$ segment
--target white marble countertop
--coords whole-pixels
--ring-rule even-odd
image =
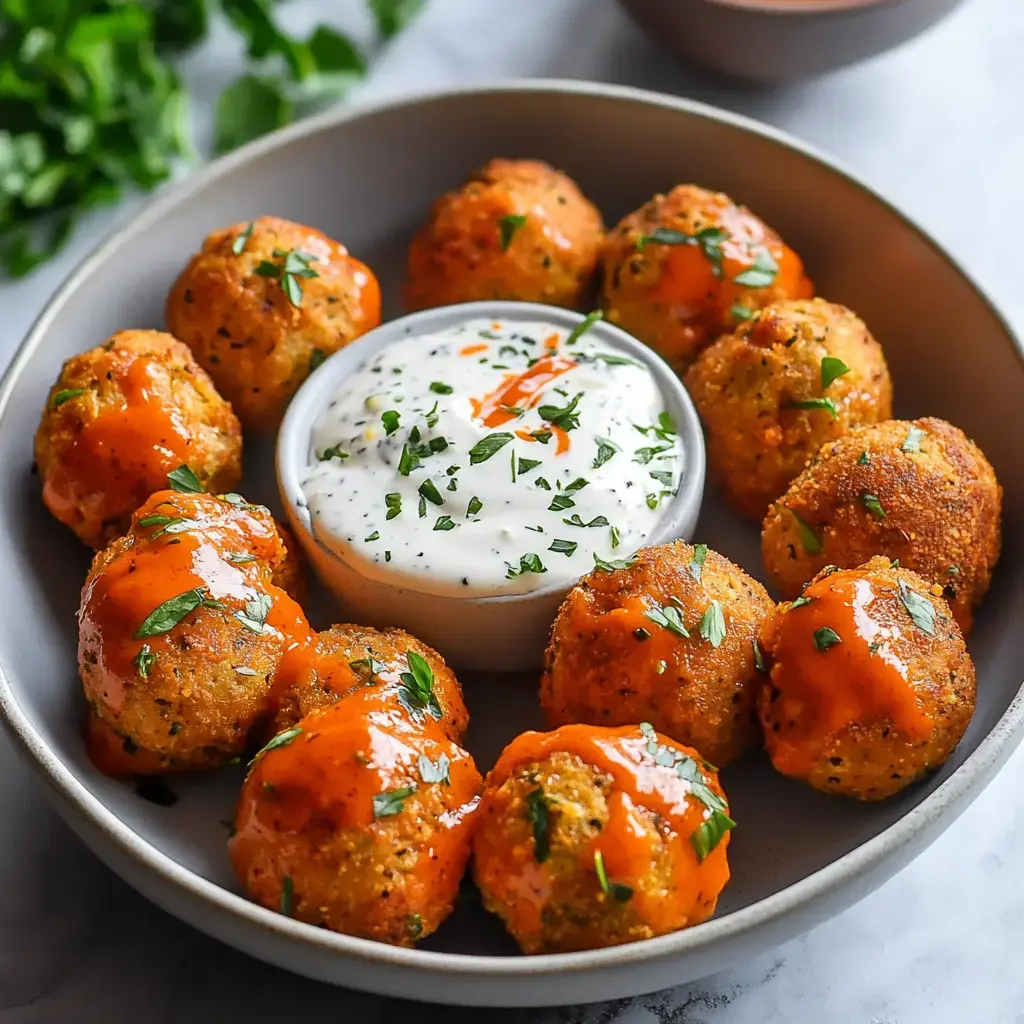
[[[610,0],[433,0],[425,15],[384,54],[363,93],[375,94],[531,75],[606,80],[695,97],[768,121],[835,153],[932,231],[983,283],[1020,331],[1024,326],[1020,233],[1024,228],[1024,127],[1020,118],[1024,81],[1024,7],[1019,0],[974,0],[931,33],[894,54],[814,82],[771,89],[725,83],[679,65],[639,33]],[[1024,808],[1015,806],[1024,784],[1024,751],[1017,753],[985,793],[926,853],[876,893],[806,936],[730,971],[659,995],[592,1007],[543,1011],[487,1011],[494,1024],[748,1024],[1007,1024],[1024,1021],[1024,977],[1017,952],[1024,941]],[[387,1020],[472,1021],[485,1011],[430,1008],[332,989],[262,965],[193,931],[149,904],[103,867],[58,819],[4,737],[0,737],[0,878],[0,1020],[5,1024],[192,1024],[302,1020],[304,1024]],[[0,366],[4,366],[44,301],[82,256],[132,204],[95,216],[60,259],[24,282],[0,285]],[[189,78],[206,99],[237,69],[223,37],[190,63]],[[359,0],[299,0],[296,19],[329,11],[359,20]]]

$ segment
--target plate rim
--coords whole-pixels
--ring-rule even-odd
[[[0,661],[0,718],[16,745],[58,800],[58,809],[81,817],[145,871],[197,898],[212,911],[273,933],[294,945],[415,972],[522,980],[654,962],[739,940],[770,924],[810,907],[833,890],[847,889],[930,828],[941,832],[982,791],[1024,735],[1024,683],[973,753],[932,793],[880,833],[806,877],[750,905],[692,928],[646,940],[597,950],[528,956],[487,956],[399,947],[320,929],[264,908],[188,869],[138,835],[70,771],[22,709],[5,666]],[[56,317],[84,280],[111,253],[197,191],[238,168],[292,142],[368,116],[405,107],[488,94],[569,94],[654,106],[723,124],[771,141],[801,155],[870,196],[909,228],[964,280],[1002,330],[1024,367],[1024,346],[996,304],[970,273],[927,231],[841,161],[773,126],[702,102],[622,85],[555,79],[520,79],[405,92],[343,105],[261,137],[163,189],[140,210],[117,221],[109,233],[78,264],[46,302],[0,378],[0,421],[19,378]]]

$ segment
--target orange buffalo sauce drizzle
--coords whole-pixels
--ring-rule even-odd
[[[788,772],[809,772],[830,737],[849,724],[888,721],[911,741],[924,739],[933,731],[933,719],[920,705],[904,664],[887,643],[901,636],[901,626],[884,606],[882,598],[899,599],[893,594],[880,592],[871,580],[837,572],[805,589],[804,596],[812,599],[811,603],[787,611],[777,631],[773,648],[772,683],[780,690],[775,715],[786,725],[773,739],[773,760],[779,769]],[[842,641],[821,652],[816,645],[814,632],[826,627],[838,634]]]
[[[439,724],[431,718],[414,719],[390,691],[366,687],[303,719],[300,733],[288,743],[259,755],[246,781],[236,815],[236,832],[230,844],[232,856],[244,878],[249,860],[269,844],[280,851],[279,863],[289,862],[289,835],[296,857],[315,832],[372,828],[375,821],[374,796],[409,787],[443,786],[448,811],[441,814],[431,831],[430,846],[416,857],[412,870],[421,893],[438,892],[438,886],[450,884],[452,871],[461,869],[470,838],[481,780],[471,756],[448,740]],[[449,784],[423,782],[418,760],[423,755],[436,764],[442,753],[449,758]],[[395,819],[388,816],[379,819],[382,824]]]
[[[703,862],[699,862],[690,838],[709,813],[702,803],[690,794],[690,787],[673,769],[657,765],[647,748],[648,740],[635,725],[609,730],[583,725],[567,725],[551,733],[525,732],[508,745],[487,778],[487,790],[497,789],[518,768],[541,761],[560,751],[574,755],[613,779],[613,789],[609,797],[609,819],[588,852],[585,869],[593,867],[593,854],[600,850],[609,879],[633,885],[636,912],[656,931],[665,931],[704,920],[714,909],[714,899],[707,908],[699,902],[702,894],[717,895],[730,876],[725,853],[729,837],[727,833]],[[649,874],[655,843],[648,824],[637,812],[642,807],[659,815],[666,827],[665,835],[673,866],[671,891],[649,895],[634,884]],[[537,932],[549,884],[518,885],[519,900],[514,911],[526,930]],[[706,775],[709,787],[720,794],[717,781]],[[659,736],[657,741],[677,750],[680,746]]]
[[[73,514],[76,506],[87,499],[92,514],[104,518],[122,511],[126,491],[141,498],[166,485],[167,473],[188,460],[190,435],[172,403],[161,398],[156,392],[157,377],[166,374],[156,360],[115,350],[108,354],[110,376],[123,393],[122,401],[81,426],[61,461],[60,471],[44,482],[44,501],[57,517],[63,519]]]

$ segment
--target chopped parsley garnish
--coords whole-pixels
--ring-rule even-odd
[[[823,409],[828,411],[834,421],[838,419],[838,408],[835,402],[831,398],[825,397],[790,402],[788,407],[801,410],[810,410]]]
[[[921,452],[920,443],[925,436],[926,432],[915,425],[911,425],[906,438],[901,446],[901,450],[906,453],[917,452]]]
[[[660,608],[649,609],[644,612],[645,617],[665,629],[679,636],[686,638],[691,636],[682,621],[680,610],[673,605],[667,605]]]
[[[525,459],[521,457],[518,460],[518,473],[523,474],[541,465],[541,460]]]
[[[394,433],[399,429],[400,415],[398,411],[394,410],[388,410],[382,413],[381,418],[385,431],[386,435],[389,436]]]
[[[396,492],[392,492],[385,495],[386,515],[386,520],[391,520],[398,516],[402,510],[402,498],[400,493]]]
[[[583,393],[576,394],[568,404],[562,407],[551,405],[540,405],[537,411],[541,418],[568,432],[579,427],[579,414],[576,410]]]
[[[879,498],[875,495],[863,491],[860,496],[860,502],[876,520],[882,520],[886,518],[886,512]]]
[[[407,916],[406,921],[406,929],[408,937],[413,940],[417,940],[422,936],[423,928],[422,916],[416,912]]]
[[[426,498],[421,495],[418,502],[418,518],[426,518],[427,515]]]
[[[481,439],[471,448],[469,453],[471,466],[486,461],[513,439],[513,434],[506,432],[496,432],[488,435]]]
[[[588,486],[589,481],[584,478],[579,477],[564,486],[563,490],[567,492],[576,492]]]
[[[609,525],[609,522],[605,516],[601,515],[595,517],[589,522],[583,522],[578,513],[574,513],[571,517],[562,520],[567,525],[584,528],[604,527]]]
[[[711,643],[712,647],[718,648],[725,639],[727,632],[722,605],[718,600],[712,600],[702,617],[699,624],[699,632],[701,637]]]
[[[436,505],[444,505],[444,499],[431,479],[428,478],[423,481],[418,489],[418,493],[432,503]]]
[[[543,565],[539,556],[533,553],[528,553],[521,556],[518,569],[506,561],[507,570],[506,579],[513,579],[521,575],[528,573],[535,573],[539,574],[548,572]]]
[[[602,891],[618,902],[627,902],[633,897],[633,888],[626,884],[608,880],[604,864],[602,852],[598,850],[593,853],[595,870]]]
[[[741,304],[737,303],[731,306],[730,311],[731,315],[738,321],[743,322],[752,319],[757,315],[757,311],[749,308]]]
[[[644,447],[635,450],[633,461],[642,464],[648,464],[658,455],[671,449],[674,446],[670,443],[658,446]]]
[[[821,540],[812,527],[795,511],[791,508],[787,508],[797,524],[802,547],[807,555],[815,555],[820,553],[822,549],[822,544]]]
[[[868,451],[863,451],[859,457],[857,461],[857,465],[870,465],[870,460]]]
[[[375,541],[380,539],[379,531],[374,531],[364,539],[364,542],[370,542]]]
[[[778,265],[767,248],[762,247],[757,250],[753,266],[734,276],[733,281],[741,286],[753,288],[762,288],[770,286],[774,281],[779,269]]]
[[[301,305],[303,294],[300,279],[310,279],[319,277],[319,273],[309,265],[313,262],[319,262],[319,258],[312,254],[299,249],[290,250],[274,250],[274,257],[284,262],[275,262],[263,260],[254,268],[254,273],[259,276],[278,280],[290,303],[296,307]]]
[[[397,469],[399,475],[408,476],[419,464],[420,460],[410,452],[408,444],[404,444]]]
[[[549,801],[540,787],[528,793],[525,799],[527,814],[527,819],[531,824],[534,843],[534,858],[537,863],[544,863],[550,852],[550,810]]]
[[[232,552],[228,552],[224,557],[229,562],[236,564],[246,564],[257,560],[257,556],[248,553]]]
[[[821,376],[821,386],[823,391],[827,389],[835,380],[851,371],[850,367],[837,357],[827,355],[822,358],[820,370]]]
[[[406,786],[397,788],[374,795],[372,799],[373,817],[377,819],[396,815],[404,811],[404,800],[416,792],[417,787],[411,784]]]
[[[655,470],[649,472],[649,476],[664,487],[671,488],[675,477],[671,471]]]
[[[736,822],[722,811],[717,809],[712,811],[710,818],[704,822],[691,834],[690,839],[699,861],[703,861],[717,846],[725,834],[736,826]]]
[[[134,634],[134,639],[142,639],[168,632],[199,607],[223,607],[222,603],[209,601],[204,595],[204,588],[200,587],[185,592],[162,603],[147,616]]]
[[[618,559],[606,560],[597,555],[595,551],[594,556],[595,570],[610,572],[630,568],[636,563],[636,556],[626,559]]]
[[[592,468],[597,469],[612,458],[615,454],[621,450],[616,444],[609,439],[601,438],[596,438],[597,448],[597,453],[592,464]]]
[[[136,666],[138,673],[141,678],[148,678],[150,668],[157,659],[158,654],[152,651],[148,644],[143,644],[142,648],[132,660],[132,664]]]
[[[537,441],[543,444],[547,444],[553,435],[551,431],[541,430],[532,432],[529,435]]]
[[[476,495],[470,498],[467,506],[466,517],[479,513],[483,507],[483,503]]]
[[[814,635],[814,640],[818,651],[823,652],[842,642],[841,637],[830,627],[824,626],[815,630]]]
[[[234,240],[232,246],[232,251],[234,255],[241,255],[245,249],[247,244],[253,233],[254,229],[254,222],[250,222],[247,226]]]
[[[543,477],[538,477],[535,481],[536,486],[547,491],[551,491],[551,486],[547,479]]]
[[[649,244],[675,245],[690,245],[698,247],[710,264],[716,277],[722,278],[724,255],[720,246],[730,237],[728,232],[720,228],[710,227],[702,229],[693,235],[676,229],[659,227],[651,235],[643,235],[638,238],[636,244],[637,251],[642,251]]]
[[[184,464],[168,473],[167,480],[170,488],[181,493],[205,493],[205,489],[192,469],[188,465]]]
[[[63,389],[56,392],[51,400],[51,409],[56,409],[68,401],[78,396],[86,393],[87,389],[83,388],[76,388],[74,389]]]
[[[789,610],[791,611],[803,606],[811,604],[814,599],[801,595],[790,604]]]
[[[708,548],[706,544],[699,544],[694,545],[693,556],[687,568],[695,582],[700,583],[702,579],[702,572],[708,553]]]
[[[420,754],[417,763],[422,781],[427,784],[450,784],[450,760],[443,752],[434,763],[428,756]]]
[[[616,526],[612,525],[610,528],[611,545],[614,550],[619,546],[621,538],[620,530]]]
[[[454,388],[446,383],[438,381],[430,383],[430,390],[437,394],[445,395],[452,394],[454,390]]]
[[[425,417],[428,428],[432,428],[436,426],[439,420],[439,404],[436,400],[433,406],[425,415]],[[448,447],[447,440],[441,450]],[[433,446],[432,442],[436,439],[432,439],[431,448],[433,451]]]
[[[676,426],[672,418],[667,411],[659,414],[657,425],[641,426],[637,424],[633,424],[635,430],[646,436],[652,435],[663,441],[667,441],[677,434]]]
[[[583,334],[587,332],[596,322],[603,319],[605,314],[600,310],[594,310],[586,315],[582,321],[576,325],[567,337],[565,345],[570,346],[575,344]]]
[[[500,244],[502,252],[506,252],[509,248],[516,233],[525,225],[527,218],[525,215],[513,214],[508,214],[498,219],[498,225],[500,240]]]
[[[235,612],[234,617],[246,628],[258,634],[266,632],[266,620],[273,603],[272,598],[267,594],[261,594],[245,602],[243,609]]]
[[[325,362],[326,355],[321,348],[314,348],[310,356],[308,372],[311,374]]]
[[[437,720],[441,719],[442,713],[438,700],[433,690],[434,676],[430,665],[423,657],[414,651],[408,650],[406,654],[409,670],[400,675],[401,686],[398,693],[399,700],[408,711],[415,716],[426,712]]]
[[[903,604],[916,626],[929,636],[935,636],[935,628],[936,612],[933,604],[927,599],[912,589],[901,579],[898,583],[900,597]]]
[[[552,499],[551,503],[548,508],[549,511],[561,511],[575,506],[575,501],[566,494],[555,494]]]
[[[570,556],[575,552],[578,546],[577,542],[558,539],[552,541],[548,550]]]
[[[752,644],[755,667],[757,671],[764,673],[768,671],[763,652],[756,638],[752,640]]]
[[[339,444],[325,449],[318,457],[319,461],[328,461],[334,457],[342,461],[350,457],[348,453],[342,451]]]
[[[281,913],[288,917],[292,917],[294,909],[294,884],[290,875],[285,875],[282,881],[281,897],[280,904]]]
[[[384,664],[378,661],[371,656],[369,656],[349,662],[349,666],[353,671],[358,672],[366,669],[367,675],[367,681],[372,682],[385,668]]]
[[[199,527],[200,523],[196,520],[180,516],[170,516],[159,514],[155,514],[139,519],[137,525],[146,528],[153,526],[160,527],[149,536],[152,541],[165,533],[175,534]]]
[[[271,751],[288,745],[304,731],[300,726],[294,726],[290,728],[278,733],[262,748],[255,754],[251,763],[253,763],[267,753]]]
[[[435,523],[433,529],[435,531],[449,531],[455,529],[457,524],[447,515],[439,517]]]

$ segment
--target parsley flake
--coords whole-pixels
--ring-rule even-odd
[[[851,368],[845,364],[842,360],[833,356],[827,355],[822,358],[820,370],[821,376],[821,386],[823,391],[827,389],[835,380],[842,376],[851,372]]]
[[[931,601],[919,594],[908,586],[902,578],[898,583],[900,597],[903,604],[915,625],[928,636],[935,636],[936,611]]]
[[[167,480],[170,488],[181,493],[205,493],[205,489],[192,469],[188,465],[184,464],[168,473]]]
[[[838,644],[842,643],[841,637],[830,627],[824,626],[815,630],[814,635],[815,644],[819,652],[823,652]]]
[[[513,434],[505,432],[496,432],[488,435],[477,442],[469,451],[471,465],[479,464],[486,461],[507,444],[513,440]]]
[[[498,225],[500,240],[500,244],[502,252],[507,252],[517,232],[526,224],[527,219],[526,215],[510,214],[499,218]]]
[[[375,794],[372,798],[372,806],[374,819],[397,815],[404,810],[404,800],[414,794],[417,788],[414,784]]]
[[[716,648],[720,647],[726,636],[727,632],[722,605],[718,600],[713,600],[702,616],[699,625],[699,632],[701,637],[711,643],[712,647]]]
[[[550,851],[550,807],[549,802],[541,788],[537,788],[526,795],[525,800],[527,812],[527,819],[531,825],[534,843],[534,858],[537,863],[543,863],[548,858]]]

